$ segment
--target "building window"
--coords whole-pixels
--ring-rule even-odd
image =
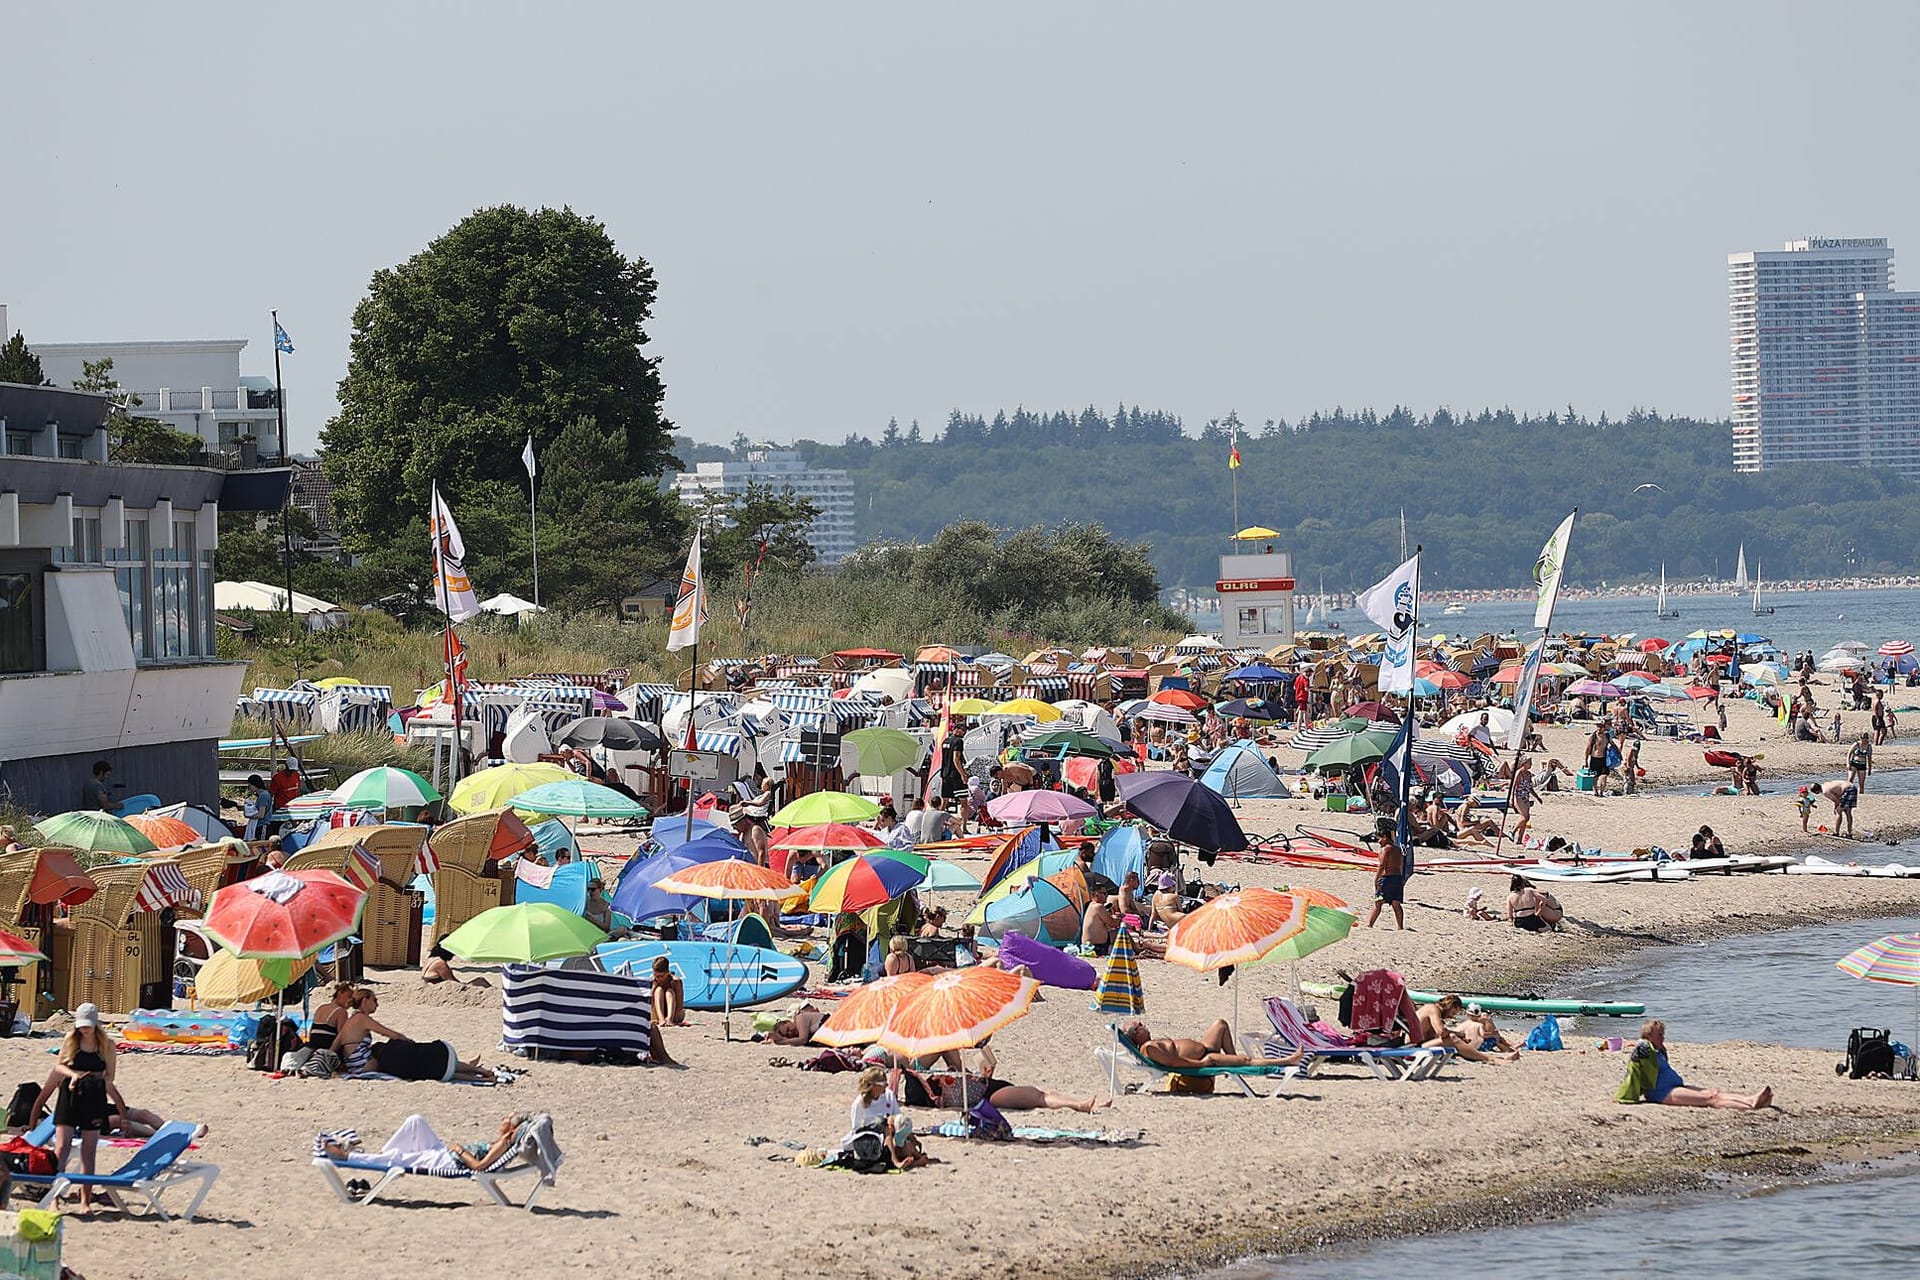
[[[33,435],[29,432],[9,430],[5,436],[5,450],[8,455],[17,456],[31,456],[33,452]]]
[[[58,453],[60,458],[70,460],[80,460],[83,455],[83,438],[61,434],[58,438]]]
[[[227,450],[236,448],[243,439],[253,436],[250,423],[243,421],[223,421],[218,423],[218,431],[219,449]]]
[[[13,565],[0,566],[0,673],[19,673],[45,670],[41,616],[43,607],[39,592],[40,570],[18,567],[17,558]]]

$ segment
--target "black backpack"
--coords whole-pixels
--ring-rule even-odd
[[[1854,1080],[1870,1076],[1892,1076],[1895,1064],[1889,1029],[1856,1028],[1849,1035],[1846,1054],[1846,1061],[1836,1066],[1836,1072]]]

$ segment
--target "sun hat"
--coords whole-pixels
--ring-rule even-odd
[[[1177,888],[1178,882],[1177,878],[1171,870],[1161,873],[1158,884],[1160,891],[1171,891]]]
[[[79,1005],[73,1012],[74,1027],[91,1027],[97,1029],[101,1026],[99,1011],[96,1004],[88,1002]]]

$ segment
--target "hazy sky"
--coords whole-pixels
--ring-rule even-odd
[[[1233,408],[1250,422],[1338,405],[1630,409],[1723,416],[1728,403],[1725,254],[1803,235],[1886,235],[1920,267],[1920,169],[1911,160],[1919,103],[1920,6],[1909,4],[964,4],[427,4],[9,4],[4,18],[7,160],[0,186],[0,293],[13,325],[39,341],[248,336],[244,372],[272,373],[267,310],[276,305],[299,350],[285,368],[296,448],[314,444],[345,366],[351,312],[375,269],[402,261],[477,206],[567,204],[604,221],[623,250],[652,263],[661,289],[651,329],[677,427],[702,438],[876,435],[890,415],[936,427],[951,409],[1137,404],[1179,412],[1192,428]]]

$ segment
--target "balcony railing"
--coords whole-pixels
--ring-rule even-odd
[[[142,390],[131,393],[140,400],[139,410],[153,413],[180,412],[257,411],[277,409],[277,394],[271,390],[197,388],[199,389],[163,388],[156,390]]]

